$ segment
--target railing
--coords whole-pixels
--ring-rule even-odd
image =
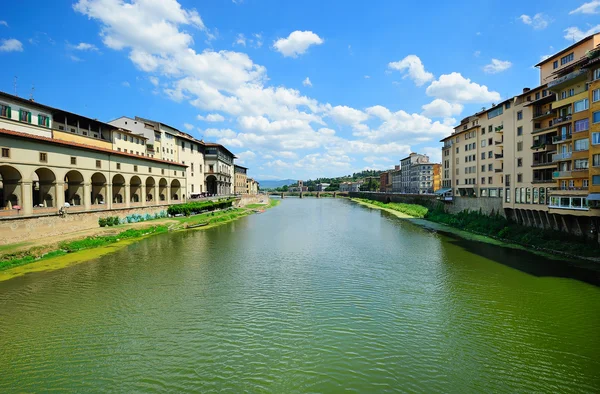
[[[568,134],[564,135],[553,136],[552,141],[554,143],[558,143],[572,139],[572,135],[571,134]]]
[[[538,112],[534,113],[533,117],[534,119],[539,117],[543,117],[551,114],[554,112],[551,110],[547,110],[549,111],[542,112]]]
[[[499,154],[496,154],[494,155],[496,160],[497,159],[503,158],[503,153]]]
[[[565,152],[563,153],[558,153],[553,155],[553,161],[556,162],[558,161],[571,159],[572,155],[572,152]]]
[[[548,83],[548,88],[551,88],[561,84],[570,80],[578,77],[582,75],[583,74],[587,74],[587,70],[585,69],[581,69],[576,71],[575,71],[568,74],[562,77],[555,79],[555,80]]]
[[[502,145],[503,144],[503,140],[499,140],[501,141],[495,141],[495,145]]]
[[[553,177],[554,179],[561,178],[568,178],[572,177],[572,172],[570,171],[556,171],[554,172],[553,173]]]
[[[555,191],[585,191],[589,190],[589,187],[586,186],[582,187],[573,187],[565,186],[562,186],[555,188]]]
[[[501,133],[502,131],[503,133],[503,125],[502,125],[495,127],[494,131],[497,132]]]
[[[541,162],[537,161],[539,162],[534,162],[532,163],[532,167],[536,167],[550,165],[555,165],[555,163],[551,161]]]
[[[532,182],[532,184],[547,183],[555,183],[556,181],[552,179],[533,179]]]
[[[497,173],[499,173],[503,172],[503,168],[499,168],[501,169],[497,169],[493,170]]]
[[[566,115],[566,116],[554,118],[552,121],[552,125],[557,125],[557,124],[569,121],[573,120],[572,119],[572,115]]]

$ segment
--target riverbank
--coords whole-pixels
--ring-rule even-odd
[[[18,244],[11,250],[8,246],[0,250],[0,281],[23,275],[27,273],[60,269],[74,264],[92,259],[110,253],[147,237],[167,232],[180,231],[193,231],[204,230],[225,224],[255,213],[259,210],[273,208],[281,202],[277,200],[270,200],[268,204],[251,204],[242,208],[231,208],[189,216],[163,218],[136,223],[129,223],[111,227],[100,227],[86,236],[73,237],[73,234],[66,234],[62,240],[55,238],[45,243],[42,239],[39,244],[27,248],[28,244]]]
[[[387,211],[399,217],[419,219],[418,223],[434,230],[448,232],[464,238],[531,251],[549,258],[569,258],[590,260],[596,262],[600,261],[600,248],[560,232],[522,226],[512,223],[500,216],[493,217],[474,212],[462,213],[454,215],[439,211],[430,210],[420,205],[410,204],[383,203],[364,199],[351,198],[350,200],[360,204]]]

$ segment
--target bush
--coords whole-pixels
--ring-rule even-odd
[[[107,218],[99,218],[98,221],[100,227],[105,227],[107,224]]]
[[[205,210],[212,211],[219,209],[224,209],[232,206],[234,199],[228,199],[230,200],[218,201],[193,202],[182,204],[174,205],[169,207],[167,211],[168,214],[173,216],[178,215],[183,215],[188,216],[200,213]]]

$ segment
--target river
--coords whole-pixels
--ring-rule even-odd
[[[148,238],[110,254],[57,271],[33,273],[0,283],[0,392],[212,392],[381,392],[464,393],[487,392],[546,392],[567,393],[600,391],[600,291],[597,272],[576,269],[521,251],[461,239],[424,229],[408,220],[339,199],[288,199],[274,209],[208,230],[164,234]]]

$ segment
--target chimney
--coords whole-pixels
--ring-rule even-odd
[[[526,93],[530,91],[531,89],[526,87],[524,88],[523,89],[523,93]]]

